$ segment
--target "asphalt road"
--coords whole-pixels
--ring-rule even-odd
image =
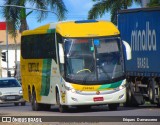
[[[149,105],[149,104],[137,107],[126,107],[120,106],[117,111],[109,111],[108,107],[107,105],[101,106],[94,106],[88,111],[78,110],[75,108],[70,108],[70,110],[64,113],[60,113],[57,106],[52,106],[50,110],[51,111],[32,111],[31,106],[28,102],[26,105],[27,106],[14,106],[14,104],[0,104],[0,116],[4,116],[2,115],[9,116],[160,116],[160,108],[159,108],[155,105]]]
[[[160,108],[159,108],[155,105],[145,105],[137,107],[126,107],[120,106],[117,111],[109,111],[108,107],[107,105],[103,106],[94,106],[88,111],[77,110],[76,108],[71,108],[68,112],[64,113],[60,113],[57,106],[52,106],[50,111],[32,111],[31,106],[28,102],[26,105],[27,106],[14,106],[14,104],[0,104],[0,116],[3,117],[9,117],[7,116],[16,117],[30,117],[39,118],[44,117],[49,119],[48,123],[49,122],[55,120],[58,122],[62,123],[66,122],[66,119],[69,119],[69,122],[76,122],[77,118],[79,121],[78,122],[87,122],[87,121],[95,123],[96,122],[100,122],[100,121],[109,123],[107,120],[107,119],[112,122],[122,122],[124,125],[125,123],[124,122],[129,122],[126,120],[133,120],[133,119],[138,117],[143,118],[142,116],[144,116],[144,118],[157,118],[158,115],[159,117],[160,115]],[[159,124],[156,122],[154,122],[155,125],[155,123]],[[133,123],[135,122],[129,121]],[[160,121],[160,118],[158,117],[159,119]]]

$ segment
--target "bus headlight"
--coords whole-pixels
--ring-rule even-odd
[[[65,85],[64,86],[67,91],[71,91],[72,93],[76,93],[76,90],[72,88]]]
[[[125,88],[126,86],[125,85],[121,85],[120,87],[119,85],[119,90],[121,90]]]
[[[125,88],[126,88],[126,80],[124,80],[120,86],[114,89],[117,90],[121,90]]]
[[[71,89],[71,88],[65,85],[64,86],[67,91],[70,91]]]
[[[71,89],[72,94],[73,93],[76,93],[76,90],[75,89]]]

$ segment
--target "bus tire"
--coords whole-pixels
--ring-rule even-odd
[[[131,90],[129,87],[126,91],[126,101],[125,106],[127,107],[131,106],[132,95]]]
[[[128,87],[126,89],[126,102],[124,104],[125,107],[129,107],[132,106],[132,87],[131,89],[132,83],[129,83]]]
[[[34,90],[32,93],[31,100],[31,104],[33,112],[34,111],[39,111],[40,109],[40,105],[41,104],[37,103],[36,96],[36,94]]]
[[[118,109],[119,105],[120,104],[108,104],[108,107],[110,111],[116,111]]]
[[[67,106],[61,105],[60,100],[60,96],[58,92],[56,92],[56,99],[58,106],[59,112],[63,113],[66,112],[67,108]]]

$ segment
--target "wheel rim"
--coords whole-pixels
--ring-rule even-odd
[[[149,99],[152,100],[153,96],[152,89],[150,87],[149,92]]]

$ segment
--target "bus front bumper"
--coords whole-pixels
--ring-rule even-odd
[[[80,94],[75,92],[69,91],[68,90],[65,94],[65,97],[62,98],[62,104],[65,105],[71,106],[82,105],[101,105],[117,103],[124,103],[126,100],[126,88],[123,88],[123,89],[115,91],[110,93],[98,92],[99,93],[95,92],[89,93],[90,92],[86,93],[80,93]]]

